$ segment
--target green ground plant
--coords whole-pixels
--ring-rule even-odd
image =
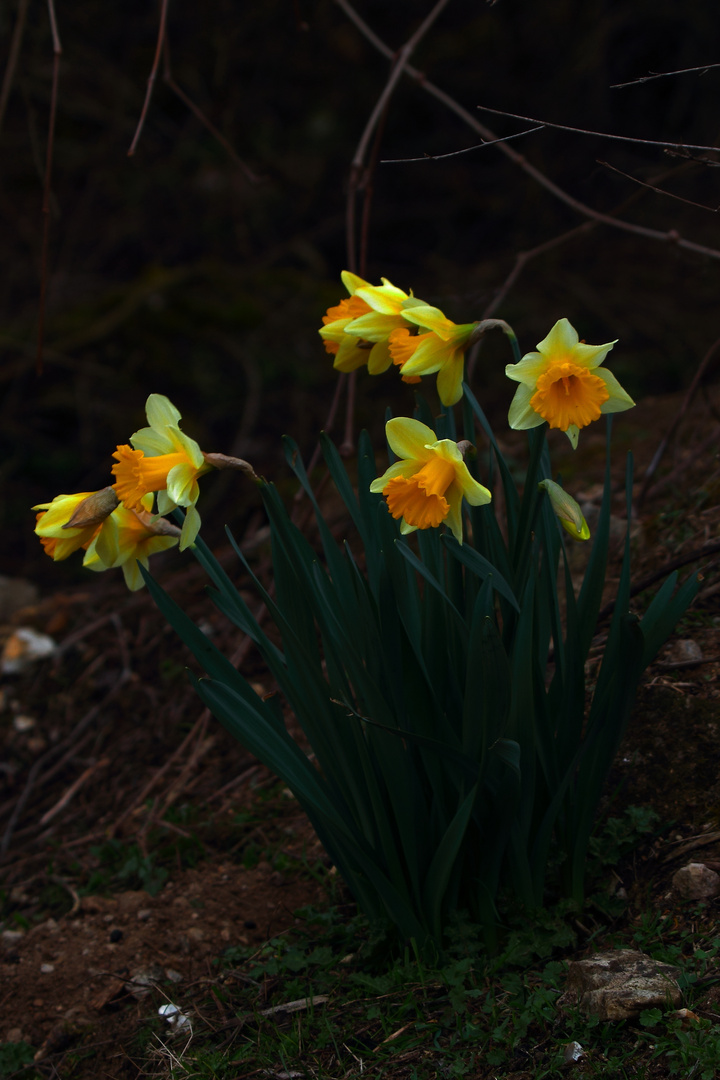
[[[223,1058],[211,1033],[199,1030],[180,1063],[189,1077],[226,1079],[242,1071],[295,1072],[326,1078],[347,1074],[409,1076],[430,1080],[442,1076],[558,1078],[568,1075],[568,1047],[579,1045],[578,1074],[584,1077],[648,1077],[682,1075],[710,1080],[720,1067],[720,1022],[703,1013],[702,1002],[709,974],[720,977],[720,940],[713,932],[712,921],[697,911],[695,950],[688,950],[685,932],[667,925],[661,942],[655,922],[647,918],[616,932],[597,927],[598,944],[640,948],[657,959],[671,959],[680,969],[688,1014],[647,1009],[635,1021],[607,1022],[581,1012],[569,1002],[558,1003],[564,988],[566,961],[576,953],[578,930],[572,913],[562,906],[541,912],[515,912],[501,952],[488,958],[478,926],[456,919],[443,955],[424,956],[407,946],[378,966],[376,946],[365,917],[348,918],[337,911],[304,911],[304,928],[255,950],[233,946],[220,959],[217,988],[224,1010],[237,1016],[238,1025]],[[295,1002],[295,1010],[284,1011],[281,1004]]]

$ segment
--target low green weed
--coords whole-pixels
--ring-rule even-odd
[[[0,1078],[11,1077],[21,1069],[24,1080],[33,1080],[38,1074],[33,1070],[26,1069],[34,1062],[34,1049],[25,1041],[0,1043]]]
[[[216,1046],[204,1044],[199,1032],[183,1064],[197,1080],[232,1080],[251,1071],[302,1073],[325,1080],[342,1075],[415,1078],[513,1076],[514,1080],[560,1080],[567,1075],[566,1047],[576,1041],[583,1047],[577,1074],[584,1078],[653,1079],[679,1075],[705,1080],[720,1074],[720,1023],[702,1015],[698,1005],[705,982],[720,970],[720,938],[709,931],[691,935],[687,929],[648,915],[624,931],[607,934],[600,947],[636,947],[679,966],[688,1008],[699,1008],[697,1021],[657,1009],[646,1011],[637,1021],[605,1022],[569,1006],[557,1007],[565,984],[566,961],[574,956],[577,945],[573,911],[564,904],[551,911],[515,911],[506,928],[503,950],[490,958],[482,947],[482,929],[456,918],[443,954],[421,951],[410,944],[394,954],[382,954],[366,920],[337,909],[321,912],[305,909],[301,928],[256,950],[234,946],[220,959],[216,992],[226,1013],[235,1013],[239,1028],[225,1059],[218,1059]],[[302,999],[307,1006],[286,1014],[277,1006]],[[623,830],[612,824],[607,849],[613,835],[621,842]]]

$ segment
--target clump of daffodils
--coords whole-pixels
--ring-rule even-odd
[[[443,406],[452,407],[463,395],[464,359],[466,351],[489,327],[501,327],[511,341],[518,362],[506,366],[506,375],[519,384],[509,410],[509,427],[521,431],[546,424],[565,433],[576,449],[580,430],[604,414],[626,410],[635,404],[603,362],[616,342],[595,346],[582,342],[567,318],[559,319],[535,351],[521,357],[513,331],[501,319],[455,324],[437,308],[400,289],[384,278],[378,287],[347,271],[340,276],[350,296],[327,310],[320,333],[336,369],[347,373],[367,364],[369,374],[381,374],[396,364],[405,382],[420,382],[420,376],[437,373],[437,392]],[[447,524],[458,541],[462,543],[462,499],[475,506],[490,501],[490,493],[469,475],[459,445],[447,440],[436,440],[433,431],[414,420],[393,419],[386,426],[387,442],[399,460],[371,485],[371,492],[382,493],[392,516],[400,520],[402,533]],[[548,479],[541,483],[563,528],[578,541],[590,538],[589,528],[576,502],[556,483]]]
[[[79,549],[84,550],[83,566],[95,571],[121,567],[129,589],[134,591],[144,586],[139,564],[147,569],[149,555],[178,545],[181,551],[194,543],[201,524],[196,505],[199,495],[198,478],[212,468],[238,468],[254,477],[252,466],[239,459],[203,452],[197,443],[180,430],[181,413],[164,395],[150,394],[146,404],[147,426],[130,436],[129,444],[119,445],[113,453],[116,463],[111,469],[116,482],[99,491],[56,496],[51,502],[36,505],[33,509],[38,511],[35,530],[47,554],[55,561],[63,560]],[[179,507],[185,508],[184,521],[181,529],[164,516]]]
[[[394,363],[405,382],[419,383],[421,376],[437,373],[437,392],[443,406],[452,407],[463,395],[464,361],[466,352],[490,326],[501,326],[514,343],[514,334],[502,320],[488,320],[457,324],[447,318],[441,310],[402,290],[383,277],[381,286],[375,286],[346,270],[340,276],[350,296],[327,310],[320,333],[338,371],[349,372],[366,365],[371,375],[383,374]],[[525,430],[545,423],[566,433],[573,447],[577,446],[579,430],[604,414],[622,411],[635,405],[611,372],[601,365],[616,342],[595,346],[580,342],[576,331],[566,318],[561,318],[534,351],[506,367],[507,376],[520,384],[510,407],[509,420],[511,428]]]
[[[340,276],[350,296],[327,310],[320,333],[327,351],[334,356],[334,367],[341,372],[349,372],[366,364],[371,375],[381,374],[393,364],[398,366],[404,381],[419,382],[420,376],[437,373],[437,390],[443,405],[451,406],[461,399],[465,353],[479,325],[475,322],[457,326],[436,308],[403,291],[383,277],[381,286],[375,286],[345,270]]]
[[[635,404],[603,362],[616,342],[595,346],[584,343],[567,319],[559,319],[534,351],[521,357],[513,331],[500,319],[455,324],[442,311],[384,279],[377,286],[346,270],[341,276],[348,295],[326,311],[320,334],[337,370],[347,373],[366,365],[370,374],[380,374],[395,366],[406,383],[418,383],[423,375],[437,374],[437,393],[444,408],[450,408],[462,398],[465,354],[487,329],[500,326],[511,341],[518,362],[506,366],[506,375],[519,384],[509,410],[510,427],[529,430],[545,423],[566,433],[575,448],[580,430],[603,415],[628,409]],[[93,571],[121,567],[130,589],[143,587],[139,566],[147,567],[150,554],[178,545],[182,551],[194,544],[201,524],[197,506],[200,478],[213,468],[239,468],[257,480],[251,466],[242,460],[206,452],[180,428],[180,411],[165,396],[151,393],[146,402],[147,424],[114,450],[113,483],[99,491],[60,495],[37,506],[36,532],[47,554],[57,562],[82,549],[84,565]],[[371,484],[371,492],[383,495],[390,515],[401,523],[401,533],[447,526],[460,545],[463,541],[462,501],[478,507],[491,501],[491,493],[470,474],[463,457],[470,444],[437,437],[429,427],[412,418],[394,418],[386,426],[387,441],[397,460]],[[564,529],[578,541],[589,538],[589,530],[578,505],[556,482],[546,479],[540,484]],[[177,508],[184,510],[181,527],[166,519]]]

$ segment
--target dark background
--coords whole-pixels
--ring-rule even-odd
[[[183,427],[206,449],[240,454],[291,490],[278,436],[290,431],[308,457],[327,415],[337,377],[316,333],[324,309],[344,295],[338,275],[347,265],[345,207],[352,155],[389,72],[389,64],[331,0],[197,3],[173,0],[167,14],[173,78],[259,179],[254,183],[159,74],[136,154],[128,158],[156,48],[159,10],[156,4],[78,1],[57,10],[62,45],[53,171],[43,372],[35,372],[43,221],[42,198],[54,55],[46,4],[30,0],[19,59],[0,133],[0,206],[3,252],[0,279],[0,519],[5,573],[26,575],[49,587],[84,577],[78,558],[53,567],[33,536],[31,506],[62,492],[92,490],[108,484],[111,451],[141,425],[148,392],[166,393],[183,412]],[[479,104],[597,131],[665,141],[714,145],[719,136],[717,107],[720,68],[662,78],[618,90],[611,86],[649,74],[720,62],[717,0],[582,0],[454,0],[421,43],[410,62],[501,136],[531,125],[476,112]],[[684,388],[718,333],[719,260],[599,224],[532,259],[495,313],[512,323],[526,352],[562,315],[592,344],[619,338],[611,367],[635,398]],[[514,265],[515,257],[589,220],[550,194],[491,146],[440,160],[377,165],[371,175],[366,277],[386,276],[464,322],[481,317]],[[604,213],[720,250],[718,154],[692,153],[698,161],[654,148],[547,129],[509,143],[571,196]],[[378,158],[448,154],[481,142],[475,132],[405,76],[389,103]],[[212,542],[227,521],[240,534],[256,500],[241,479],[206,477],[199,507]],[[357,12],[393,49],[401,46],[432,7],[407,0],[357,0]],[[501,427],[513,390],[502,374],[509,350],[500,336],[484,348],[472,385]],[[392,372],[375,380],[360,372],[356,418],[379,436],[388,399],[409,411],[413,401]],[[5,64],[19,10],[15,2],[0,7],[0,63]],[[699,208],[642,187],[599,162],[709,208]],[[421,388],[434,403],[432,379]]]

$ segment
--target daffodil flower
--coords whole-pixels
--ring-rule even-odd
[[[324,325],[319,332],[323,340],[327,352],[334,357],[334,367],[341,372],[350,372],[366,364],[371,374],[379,374],[391,364],[386,344],[381,342],[373,343],[358,336],[347,334],[346,327],[359,317],[371,312],[371,306],[358,294],[358,290],[369,285],[365,280],[348,271],[343,271],[341,278],[350,295],[336,305],[329,308],[322,320]]]
[[[420,332],[414,335],[409,330],[397,329],[390,336],[389,348],[393,362],[399,365],[404,379],[438,372],[437,385],[438,394],[444,406],[453,406],[462,396],[462,386],[464,371],[464,355],[478,323],[455,324],[438,309],[425,304],[418,304],[404,311],[405,319],[420,328]]]
[[[37,505],[31,509],[38,511],[34,532],[39,536],[45,552],[56,561],[62,561],[79,548],[87,548],[100,529],[103,522],[117,505],[119,501],[111,487],[97,492],[85,492],[68,495],[58,495],[51,502]]]
[[[552,480],[546,479],[538,484],[539,489],[544,490],[549,496],[552,508],[563,528],[576,540],[585,541],[590,538],[590,531],[579,504],[558,484]]]
[[[482,505],[491,501],[491,493],[470,475],[457,444],[450,440],[437,440],[434,432],[419,421],[408,418],[393,418],[386,424],[386,435],[389,446],[399,459],[383,475],[371,483],[370,492],[383,493],[392,517],[402,519],[401,532],[405,534],[421,529],[436,527],[445,522],[451,530],[458,542],[462,544],[462,523],[461,508],[463,496],[472,505]]]
[[[166,520],[152,514],[153,496],[150,492],[142,498],[137,509],[131,510],[121,505],[108,517],[89,546],[83,561],[85,567],[95,572],[121,566],[128,588],[133,592],[143,587],[144,583],[138,564],[147,568],[149,555],[174,546],[180,540],[181,530]]]
[[[512,428],[523,430],[533,428],[547,421],[550,427],[565,431],[573,447],[577,446],[579,430],[604,414],[627,410],[635,404],[611,372],[600,365],[616,342],[593,346],[579,341],[577,333],[567,319],[561,318],[537,347],[537,352],[528,353],[520,362],[506,367],[506,376],[520,383],[509,409],[509,423]]]
[[[349,271],[344,271],[340,277],[351,296],[329,309],[323,319],[324,326],[320,331],[327,351],[335,356],[334,368],[346,372],[367,364],[370,375],[382,374],[392,363],[387,340],[394,329],[409,325],[404,316],[405,310],[422,302],[393,285],[388,279],[382,278],[383,285],[375,286]]]
[[[197,443],[179,430],[181,414],[167,398],[158,394],[152,394],[147,398],[146,409],[149,426],[134,433],[129,440],[132,445],[118,446],[113,455],[118,461],[111,469],[117,481],[113,486],[120,500],[128,510],[137,509],[147,493],[157,492],[158,513],[164,515],[179,506],[187,508],[180,543],[181,551],[193,543],[200,526],[200,518],[195,507],[199,494],[198,478],[211,468]]]

